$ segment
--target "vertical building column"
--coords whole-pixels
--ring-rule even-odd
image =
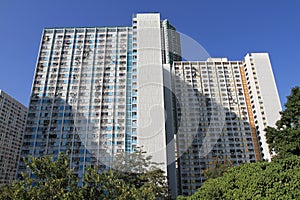
[[[137,14],[137,53],[138,51],[137,60],[137,88],[138,92],[137,97],[137,131],[138,137],[137,142],[139,146],[143,147],[147,154],[152,156],[152,161],[164,164],[159,167],[166,172],[167,171],[166,152],[165,123],[163,80],[163,74],[161,41],[160,14]]]
[[[257,162],[258,161],[262,160],[261,159],[260,149],[258,143],[258,139],[255,126],[254,119],[251,106],[249,94],[249,90],[248,90],[246,78],[244,68],[242,67],[240,67],[240,70],[242,82],[243,88],[245,93],[244,93],[246,104],[249,120],[251,129],[253,144],[254,146],[254,150]]]
[[[276,126],[276,121],[280,119],[280,114],[278,113],[282,110],[273,73],[271,64],[268,53],[250,53],[245,56],[244,63],[245,76],[247,79],[247,85],[249,89],[251,104],[252,112],[255,119],[254,121],[257,132],[259,137],[258,138],[260,143],[262,158],[266,160],[271,160],[271,153],[268,146],[266,137],[264,129],[268,126]]]
[[[166,112],[166,121],[165,125],[166,129],[166,143],[167,165],[167,171],[168,183],[171,194],[174,199],[178,196],[177,185],[176,167],[175,146],[175,130],[176,130],[174,122],[175,119],[173,113],[174,106],[173,101],[173,97],[171,68],[170,64],[164,64],[163,66],[164,96],[164,100],[165,104],[164,105]]]

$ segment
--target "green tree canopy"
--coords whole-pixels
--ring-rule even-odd
[[[229,161],[225,156],[223,162],[221,161],[216,157],[214,160],[213,165],[204,171],[204,175],[206,179],[215,178],[222,176],[222,175],[228,168],[233,166],[233,162]]]
[[[158,167],[159,163],[151,162],[151,156],[146,156],[144,152],[139,148],[137,148],[136,152],[129,154],[126,153],[117,155],[109,171],[102,173],[98,173],[96,168],[89,168],[85,176],[84,196],[88,199],[105,199],[150,199],[169,199],[169,194],[166,176],[164,172]]]
[[[277,158],[281,158],[286,157],[291,155],[295,155],[300,156],[300,87],[296,87],[291,90],[291,95],[287,97],[287,101],[285,105],[285,110],[279,114],[281,114],[281,119],[276,122],[276,127],[268,127],[265,129],[266,133],[267,141],[271,150],[272,150],[277,154]]]
[[[5,186],[1,188],[0,193],[0,199],[10,200],[11,199],[28,199],[32,200],[49,199],[53,200],[64,199],[77,199],[81,197],[79,190],[77,189],[78,179],[69,168],[69,163],[67,154],[60,153],[56,160],[52,157],[48,156],[37,158],[31,157],[28,161],[24,161],[27,167],[27,172],[22,174],[22,179],[18,181],[13,182],[11,186]]]
[[[97,167],[90,167],[86,168],[84,176],[84,185],[79,187],[79,179],[70,168],[68,155],[61,153],[55,158],[48,156],[37,158],[32,157],[26,162],[27,168],[27,172],[22,174],[22,179],[14,182],[11,186],[6,185],[0,189],[0,199],[11,200],[42,200],[46,199],[55,200],[71,200],[83,199],[92,200],[105,199],[132,200],[147,199],[151,200],[160,199],[169,199],[169,194],[167,184],[167,180],[164,172],[158,168],[159,164],[152,162],[150,156],[145,156],[145,152],[139,149],[131,154],[121,154],[116,157],[111,169],[102,172],[98,171]]]
[[[284,200],[289,199],[300,199],[300,157],[296,156],[292,156],[285,159],[280,159],[275,162],[264,162],[243,164],[239,166],[230,168],[224,173],[222,177],[207,180],[199,190],[193,195],[189,197],[183,197],[181,196],[177,199],[197,200],[199,199],[204,200],[223,199],[221,200],[244,199],[255,199],[259,200],[266,199],[280,199]]]

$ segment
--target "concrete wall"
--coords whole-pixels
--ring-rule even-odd
[[[162,163],[161,168],[162,170],[167,171],[166,150],[165,125],[164,97],[163,84],[163,71],[161,49],[161,39],[160,18],[160,14],[137,14],[137,50],[138,54],[137,61],[137,84],[138,88],[137,109],[137,118],[138,146],[143,146],[143,150],[153,157],[151,161]]]
[[[271,160],[270,150],[267,143],[265,134],[264,129],[267,126],[275,126],[276,121],[280,119],[279,111],[282,110],[280,101],[273,73],[271,64],[268,53],[252,53],[245,56],[245,70],[247,69],[248,84],[249,88],[250,96],[252,96],[252,101],[253,115],[256,116],[256,128],[258,125],[258,128],[262,150],[263,158],[267,160]]]

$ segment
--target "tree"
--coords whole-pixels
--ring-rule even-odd
[[[101,199],[105,200],[106,199],[122,199],[121,196],[125,196],[126,192],[129,191],[129,188],[125,181],[118,178],[115,173],[111,170],[102,173],[98,173],[98,171],[96,167],[89,167],[86,171],[85,175],[84,176],[84,186],[82,189],[82,194],[83,192],[84,199],[88,199],[92,200]]]
[[[292,156],[285,159],[280,159],[275,162],[270,162],[249,163],[240,165],[240,166],[229,168],[221,177],[207,180],[195,194],[189,197],[184,197],[180,196],[178,199],[198,200],[199,199],[207,200],[216,199],[256,199],[300,199],[300,157],[296,156]]]
[[[294,87],[291,92],[291,95],[287,97],[287,101],[285,105],[285,110],[279,114],[281,114],[281,119],[276,122],[276,128],[272,127],[268,127],[265,129],[266,133],[267,142],[269,145],[270,149],[274,151],[278,155],[275,157],[279,158],[288,157],[286,156],[295,155],[300,156],[300,87]]]
[[[85,198],[88,199],[105,199],[150,199],[168,199],[169,195],[166,176],[162,170],[158,168],[159,164],[151,161],[151,156],[145,156],[145,153],[139,148],[137,148],[136,152],[129,154],[126,153],[117,155],[111,166],[111,169],[103,173],[98,173],[97,168],[90,167],[85,175],[84,181],[85,185],[83,189]]]
[[[223,173],[226,172],[227,168],[233,166],[233,162],[229,161],[228,161],[226,157],[224,157],[224,161],[222,162],[219,161],[217,157],[216,157],[213,163],[212,167],[208,168],[209,169],[204,170],[204,176],[206,179],[215,178],[222,176]]]
[[[121,154],[116,157],[110,169],[106,171],[98,171],[97,167],[89,167],[85,170],[83,186],[79,186],[79,179],[70,168],[68,154],[59,153],[56,159],[50,156],[38,158],[31,157],[26,163],[27,169],[26,173],[22,173],[22,179],[14,182],[11,186],[6,185],[0,189],[0,199],[11,200],[20,199],[29,200],[40,200],[45,199],[58,200],[87,199],[92,200],[101,199],[116,199],[120,200],[139,199],[168,199],[169,196],[166,177],[164,172],[158,168],[159,164],[151,161],[151,156],[145,156],[145,152],[138,148],[137,151],[131,154]]]
[[[28,161],[24,161],[27,167],[26,173],[22,173],[22,177],[21,180],[13,182],[11,186],[5,186],[1,188],[0,199],[32,199],[30,200],[39,199],[49,199],[53,200],[60,199],[77,199],[81,196],[77,187],[78,181],[77,177],[73,173],[73,171],[69,169],[69,163],[67,154],[60,153],[56,160],[52,157],[48,156],[37,158],[31,157]]]

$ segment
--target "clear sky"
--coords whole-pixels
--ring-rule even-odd
[[[132,14],[146,12],[160,12],[163,19],[167,18],[178,30],[200,43],[212,57],[227,57],[232,60],[242,60],[245,54],[249,52],[269,52],[282,104],[286,102],[286,97],[290,92],[291,87],[300,85],[300,11],[300,0],[264,0],[253,0],[249,1],[233,0],[188,0],[184,1],[176,0],[58,0],[46,1],[42,0],[0,0],[0,57],[1,61],[0,82],[0,88],[27,106],[29,99],[41,34],[44,27],[105,26],[130,26]]]

